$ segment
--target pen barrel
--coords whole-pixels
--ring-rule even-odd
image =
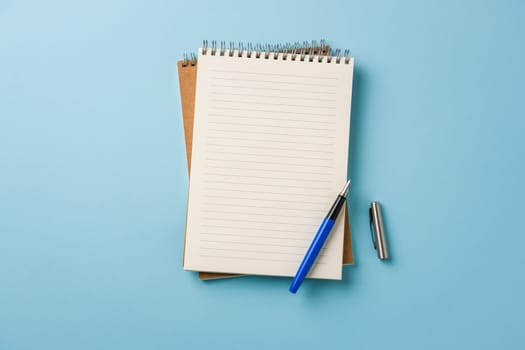
[[[290,287],[290,292],[295,293],[310,270],[330,233],[335,221],[325,216],[318,230],[305,255]]]
[[[340,195],[338,195],[338,196],[334,202],[326,217],[334,221],[335,221],[346,201],[346,198]]]

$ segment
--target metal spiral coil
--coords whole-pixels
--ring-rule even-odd
[[[341,56],[341,49],[330,50],[329,53],[325,40],[320,40],[319,44],[316,40],[309,42],[308,41],[282,44],[264,44],[258,43],[256,44],[239,42],[237,45],[231,40],[227,48],[226,41],[218,41],[212,40],[209,44],[208,40],[203,40],[202,55],[221,56],[255,58],[255,59],[278,60],[304,61],[322,63],[330,63],[335,62],[335,64],[349,64],[351,60],[350,52],[347,48]],[[193,55],[188,58],[185,57],[184,63],[194,65],[197,56]]]
[[[197,61],[197,55],[193,52],[189,54],[185,53],[183,56],[182,67],[186,67],[189,65],[194,67]]]

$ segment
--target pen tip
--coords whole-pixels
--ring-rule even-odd
[[[351,180],[348,180],[343,189],[340,193],[341,196],[346,197],[348,192],[350,188],[351,182]]]

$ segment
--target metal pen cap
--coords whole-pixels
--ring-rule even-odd
[[[370,220],[370,228],[372,236],[374,247],[377,251],[377,255],[379,259],[383,260],[389,258],[388,250],[386,241],[381,209],[379,202],[375,201],[371,202],[369,210]]]

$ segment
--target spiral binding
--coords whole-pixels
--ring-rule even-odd
[[[239,42],[237,47],[233,41],[230,41],[227,49],[226,40],[219,43],[213,39],[209,45],[208,40],[203,40],[202,54],[207,55],[216,56],[243,57],[270,60],[268,59],[278,60],[276,59],[296,61],[296,60],[323,63],[321,62],[330,63],[333,61],[337,64],[343,63],[348,65],[351,59],[349,50],[346,48],[341,56],[341,49],[330,50],[329,53],[325,40],[320,40],[318,44],[317,40],[282,44],[264,44],[258,43],[256,44]],[[184,54],[183,67],[190,65],[195,66],[197,58],[196,54]]]
[[[185,53],[183,56],[182,66],[185,67],[189,66],[187,65],[195,66],[195,65],[197,61],[197,55],[193,52],[189,54]]]

